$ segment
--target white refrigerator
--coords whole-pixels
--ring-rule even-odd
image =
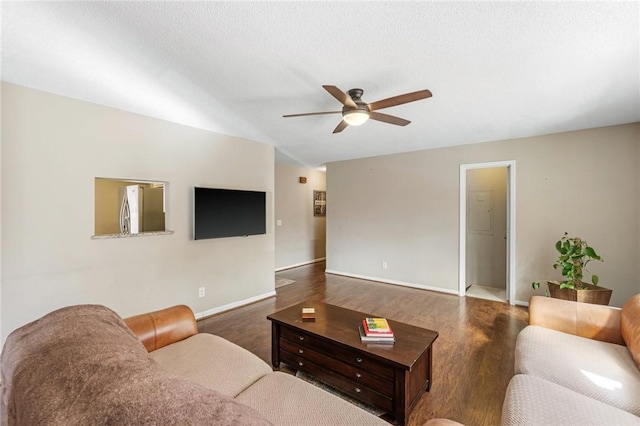
[[[163,187],[152,187],[148,185],[129,185],[119,188],[119,197],[120,203],[119,210],[119,225],[121,234],[137,234],[143,232],[156,232],[165,230],[165,204],[164,191]]]
[[[119,220],[120,230],[120,234],[138,234],[143,228],[142,208],[143,204],[143,188],[138,185],[130,185],[119,188],[120,210]]]

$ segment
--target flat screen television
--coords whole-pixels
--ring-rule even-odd
[[[194,192],[194,240],[266,234],[266,192],[254,191],[195,187]]]

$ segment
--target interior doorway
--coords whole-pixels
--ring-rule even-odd
[[[507,301],[511,304],[515,304],[514,273],[515,267],[515,161],[465,164],[460,166],[460,225],[459,296],[471,295],[494,300]]]

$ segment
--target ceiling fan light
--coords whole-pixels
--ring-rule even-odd
[[[346,123],[353,126],[359,126],[365,122],[369,119],[369,115],[368,111],[358,110],[353,110],[349,111],[345,111],[343,114],[343,118]]]

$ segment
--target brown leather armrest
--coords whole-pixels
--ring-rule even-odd
[[[127,325],[138,337],[149,353],[150,352],[176,342],[187,338],[198,333],[197,324],[192,310],[187,305],[180,305],[152,312],[129,317],[124,320]]]
[[[540,296],[533,296],[530,300],[529,308],[530,320],[530,325],[536,325],[579,336],[606,342],[625,345],[620,329],[621,319],[621,312],[619,308],[564,300]]]

